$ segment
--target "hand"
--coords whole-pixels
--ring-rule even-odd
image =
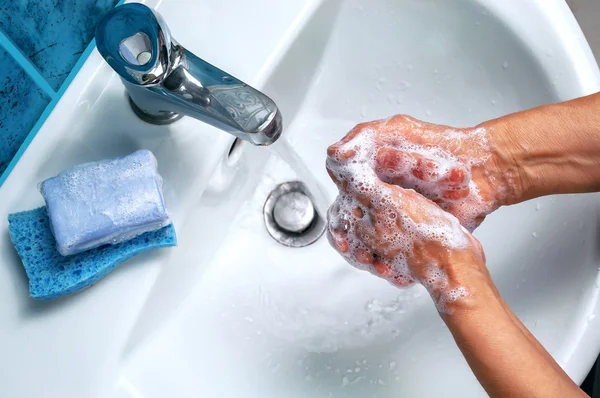
[[[495,287],[485,267],[485,259],[479,243],[466,231],[459,231],[457,219],[444,212],[433,203],[406,188],[413,188],[458,217],[462,224],[472,230],[496,207],[550,194],[600,191],[600,115],[600,93],[560,104],[544,106],[486,122],[474,129],[455,129],[423,123],[404,116],[359,125],[338,143],[329,148],[327,164],[330,175],[340,189],[340,195],[329,212],[329,240],[354,265],[379,275],[400,286],[419,281],[427,287],[442,313],[442,317],[475,374],[490,396],[549,397],[577,397],[585,395],[512,312]],[[455,300],[466,295],[467,299]]]
[[[426,287],[434,300],[439,311],[443,313],[451,312],[452,308],[459,300],[469,297],[469,291],[462,283],[472,271],[489,277],[485,264],[484,254],[478,241],[463,228],[455,217],[447,213],[434,203],[414,191],[383,183],[374,174],[369,181],[337,180],[342,189],[335,203],[331,206],[328,216],[328,237],[332,245],[350,263],[358,268],[367,270],[398,286],[406,286],[418,281]]]
[[[415,190],[435,202],[443,209],[456,216],[464,227],[472,232],[489,213],[518,196],[519,186],[518,178],[507,172],[502,159],[495,150],[494,139],[488,135],[484,127],[465,129],[459,129],[422,122],[404,115],[399,115],[388,119],[359,124],[348,135],[328,149],[329,163],[344,161],[360,152],[361,162],[365,162],[374,169],[378,177],[384,182]],[[340,178],[328,167],[330,174],[335,181]]]

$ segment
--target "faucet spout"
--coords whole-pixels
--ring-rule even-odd
[[[282,133],[282,116],[275,103],[266,95],[193,54],[178,43],[171,35],[168,27],[160,15],[146,6],[136,3],[130,3],[115,8],[105,15],[96,27],[96,43],[99,51],[106,61],[120,76],[126,88],[133,111],[144,121],[156,124],[169,124],[186,115],[200,120],[256,145],[271,145]]]

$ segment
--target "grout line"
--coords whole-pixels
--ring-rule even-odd
[[[37,68],[31,61],[4,32],[1,28],[0,31],[0,47],[3,47],[14,59],[41,90],[52,99],[56,98],[57,93],[53,89]]]
[[[87,60],[89,56],[96,46],[95,42],[95,38],[91,40],[91,41],[85,49],[61,85],[57,93],[58,95],[57,101],[62,96],[76,76],[79,71],[83,66],[83,65]]]

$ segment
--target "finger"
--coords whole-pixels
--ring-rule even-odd
[[[406,215],[415,222],[420,223],[434,223],[445,217],[442,210],[439,205],[421,194],[413,190],[400,187],[392,187],[394,188],[393,192],[395,196],[395,200],[392,202],[398,205],[396,210],[399,215]],[[400,218],[397,226],[401,229],[403,229]],[[443,201],[442,205],[446,203]]]
[[[355,191],[354,193],[355,197],[361,205],[365,206],[365,207],[369,208],[371,207],[372,199],[372,195],[361,191]]]
[[[341,208],[339,203],[335,202],[330,208],[327,215],[328,225],[328,230],[337,235],[335,237],[339,236],[345,238],[350,230],[350,221],[346,215],[342,213]]]
[[[355,199],[359,202],[359,204],[368,209],[372,207],[372,202],[377,199],[380,195],[378,194],[379,190],[384,184],[376,178],[373,178],[372,181],[366,182],[360,181],[355,179],[351,186],[352,194]]]
[[[376,155],[376,169],[383,172],[388,171],[401,172],[409,169],[414,164],[414,158],[408,153],[394,148],[384,147],[379,150]]]
[[[333,231],[328,231],[327,236],[330,243],[337,251],[343,254],[347,253],[349,250],[349,242],[347,238],[341,234],[337,232]]]
[[[379,150],[376,156],[376,172],[383,181],[397,185],[403,186],[409,174],[424,182],[440,182],[450,187],[458,187],[463,186],[469,182],[468,173],[465,167],[461,165],[454,166],[449,169],[440,162],[439,160],[416,153],[409,153],[393,148],[387,147]]]
[[[327,152],[328,156],[333,157],[337,153],[340,148],[351,141],[359,134],[365,130],[369,125],[368,121],[367,123],[362,123],[357,125],[349,132],[339,141],[327,148]]]
[[[410,154],[393,148],[386,147],[379,150],[376,155],[376,172],[383,181],[397,185],[402,185],[405,179],[405,175],[411,171],[415,167],[416,163],[415,159]]]
[[[328,168],[326,168],[328,174],[332,180],[336,185],[340,189],[344,192],[348,192],[348,181],[338,179],[332,171]]]
[[[404,287],[412,285],[414,282],[413,280],[405,276],[396,274],[396,271],[388,264],[380,259],[376,259],[373,264],[376,273],[380,276],[384,278],[389,280],[393,284],[400,287]]]
[[[356,260],[361,264],[367,265],[372,264],[373,264],[374,260],[373,254],[369,250],[361,248],[359,248],[355,250],[353,254]]]
[[[398,276],[393,277],[393,284],[400,287],[406,287],[411,285],[415,282],[413,280],[407,277],[402,275],[398,275]]]
[[[451,190],[445,191],[442,195],[443,198],[450,201],[460,201],[464,199],[469,195],[470,191],[469,187],[465,187],[457,190]]]
[[[380,259],[376,259],[375,261],[374,259],[373,265],[375,272],[380,276],[386,278],[393,278],[395,273],[393,269],[389,264],[384,261]]]
[[[461,165],[456,166],[451,168],[441,181],[445,182],[448,186],[455,187],[466,186],[470,181],[470,174],[465,166]]]
[[[364,244],[368,247],[372,248],[376,245],[378,241],[376,232],[374,228],[370,222],[362,221],[358,221],[355,226],[355,233],[357,238]]]
[[[330,157],[334,157],[338,150],[340,145],[339,141],[338,143],[333,144],[327,148],[327,156]]]
[[[344,148],[344,145],[338,143],[328,147],[327,152],[328,157],[336,160],[337,161],[347,161],[353,158],[356,154],[356,150],[353,148]]]
[[[385,258],[391,258],[398,254],[399,248],[393,244],[394,241],[392,237],[396,235],[402,229],[399,227],[395,227],[384,225],[379,225],[376,227],[372,224],[377,224],[377,222],[374,218],[374,214],[370,212],[370,221],[357,221],[355,228],[355,235],[369,250],[382,256]],[[386,217],[386,215],[382,215],[382,217]]]
[[[329,168],[326,168],[328,174],[332,180],[335,184],[335,185],[339,187],[341,186],[341,182],[340,181],[333,173]]]
[[[356,157],[356,150],[352,148],[350,149],[343,149],[339,151],[339,156],[340,160],[345,161],[351,160],[355,155]]]
[[[340,189],[345,192],[348,192],[348,181],[338,179],[334,173],[327,167],[326,169],[329,176],[334,183]]]
[[[346,237],[351,226],[350,221],[346,216],[337,216],[333,218],[331,216],[330,221],[329,228],[331,232],[336,234],[341,237]]]
[[[351,141],[352,140],[358,135],[362,133],[366,130],[371,130],[371,127],[373,122],[363,122],[365,123],[360,123],[358,124],[354,127],[344,136],[340,142],[342,143],[346,143]]]
[[[416,165],[412,170],[412,174],[419,179],[426,182],[435,182],[440,180],[442,175],[441,164],[436,160],[429,158],[423,156],[418,154],[411,154],[416,160]]]

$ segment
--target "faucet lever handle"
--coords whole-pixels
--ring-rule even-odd
[[[134,84],[145,85],[158,84],[168,73],[172,63],[172,55],[174,44],[168,27],[161,16],[142,4],[132,3],[114,8],[100,21],[96,29],[96,42],[98,50],[112,68],[126,81]]]

